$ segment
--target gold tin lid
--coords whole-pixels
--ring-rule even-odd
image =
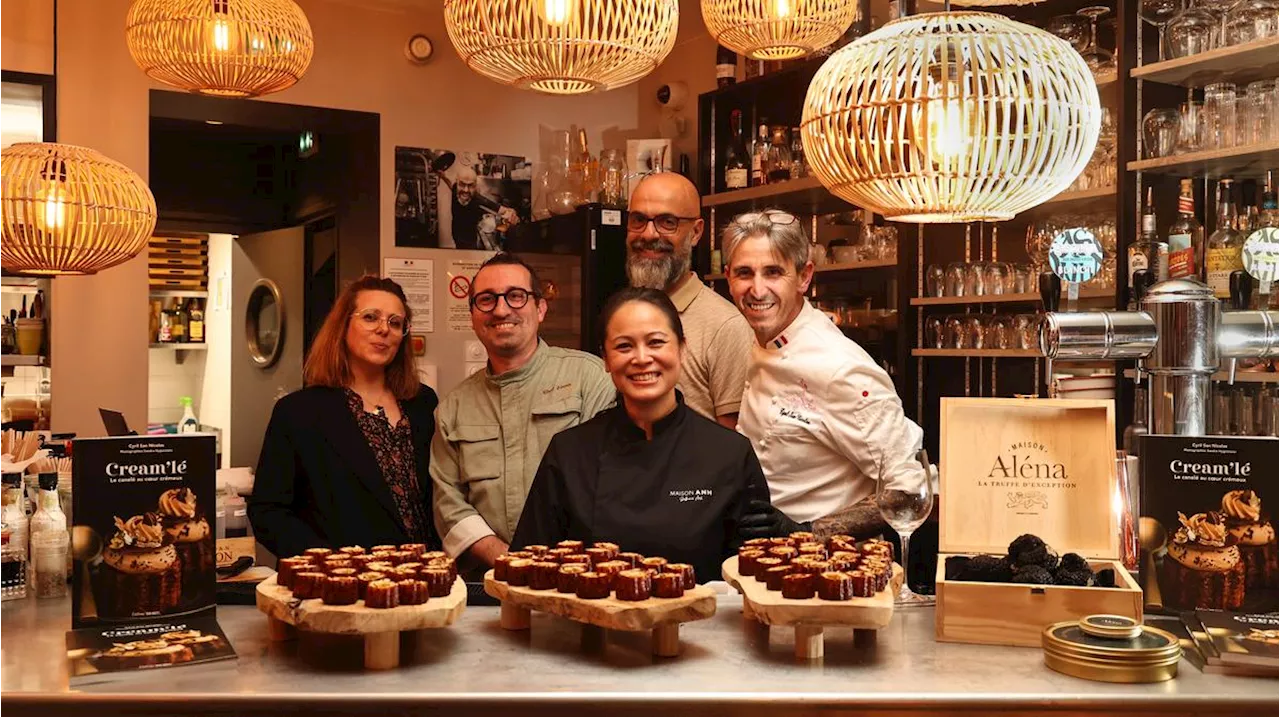
[[[1136,638],[1142,634],[1143,626],[1140,622],[1125,616],[1106,614],[1088,616],[1079,621],[1079,625],[1082,631],[1096,637],[1118,639],[1131,639]]]
[[[1102,681],[1128,683],[1161,681],[1174,678],[1182,652],[1177,637],[1165,631],[1140,625],[1131,619],[1120,616],[1091,616],[1081,621],[1067,621],[1048,626],[1042,633],[1042,645],[1045,655],[1045,664],[1052,669],[1081,678]],[[1098,635],[1109,632],[1132,634],[1136,626],[1137,634],[1132,637]]]

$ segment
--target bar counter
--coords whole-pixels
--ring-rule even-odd
[[[69,624],[69,601],[6,602],[0,612],[2,705],[6,717],[25,714],[136,715],[209,714],[398,714],[535,715],[813,714],[1054,714],[1276,715],[1277,680],[1204,674],[1183,659],[1175,681],[1130,685],[1084,681],[1046,669],[1039,649],[935,643],[932,607],[901,610],[871,645],[855,645],[851,629],[827,628],[825,658],[807,663],[795,660],[791,628],[766,628],[744,620],[737,594],[721,594],[714,618],[681,626],[682,656],[668,659],[651,657],[648,634],[608,632],[534,612],[531,632],[502,631],[497,607],[468,607],[454,626],[413,634],[401,648],[406,665],[388,672],[364,672],[359,640],[307,634],[299,641],[270,643],[265,616],[250,606],[220,606],[219,620],[239,655],[237,660],[100,677],[69,690],[63,635]]]

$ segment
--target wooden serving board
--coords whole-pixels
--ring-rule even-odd
[[[743,595],[744,615],[768,626],[794,626],[796,630],[796,656],[805,659],[823,656],[823,626],[855,627],[855,639],[865,639],[874,635],[858,634],[862,631],[873,631],[888,625],[894,614],[894,597],[901,586],[904,576],[902,568],[895,563],[889,585],[871,597],[835,602],[817,598],[801,599],[785,599],[780,592],[768,590],[764,583],[752,577],[744,577],[738,571],[738,556],[731,556],[722,563],[722,575],[726,581]]]
[[[589,600],[551,590],[535,590],[529,587],[515,586],[494,579],[491,569],[485,576],[485,592],[502,602],[501,627],[510,630],[521,630],[530,628],[530,611],[535,610],[603,628],[627,631],[652,631],[654,655],[669,657],[679,654],[678,624],[712,617],[716,610],[715,590],[702,584],[686,592],[682,598],[652,598],[642,601],[624,601],[612,596],[603,599]]]
[[[352,605],[327,605],[318,599],[299,600],[293,596],[292,591],[277,584],[273,575],[256,586],[256,603],[259,610],[268,616],[272,640],[283,640],[293,638],[295,629],[313,632],[365,636],[365,667],[371,669],[389,669],[399,665],[399,640],[401,632],[444,627],[456,621],[466,605],[466,585],[460,577],[456,580],[448,596],[430,598],[427,603],[386,609],[367,608],[362,600]]]

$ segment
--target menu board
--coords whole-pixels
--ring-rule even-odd
[[[234,652],[216,624],[214,507],[215,503],[216,438],[208,435],[131,436],[75,440],[73,447],[73,517],[72,629],[67,638],[73,674],[171,665],[234,657]]]
[[[1277,611],[1277,542],[1273,518],[1280,492],[1277,483],[1277,439],[1269,437],[1199,437],[1151,435],[1143,438],[1140,537],[1142,556],[1140,579],[1148,611],[1220,610],[1238,613],[1265,613]]]

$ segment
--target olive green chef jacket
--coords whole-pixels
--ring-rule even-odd
[[[555,434],[586,421],[615,402],[616,390],[599,357],[584,352],[550,346],[541,340],[531,360],[523,367],[494,377],[487,368],[470,376],[442,400],[436,412],[436,432],[432,441],[429,471],[434,484],[433,499],[434,522],[448,554],[457,557],[480,539],[492,534],[510,543],[544,452]]]

